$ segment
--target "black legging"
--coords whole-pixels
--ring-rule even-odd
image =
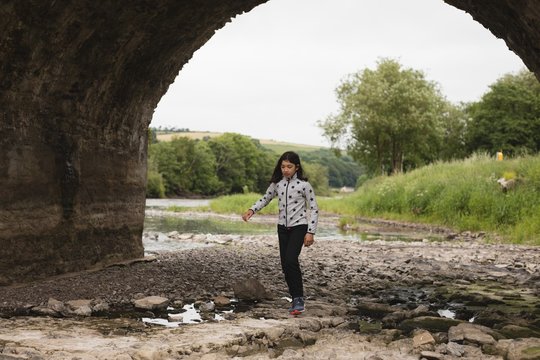
[[[304,237],[307,232],[308,225],[299,225],[288,228],[282,225],[278,225],[278,233],[280,253],[280,258],[283,271],[289,290],[290,295],[294,298],[304,296],[303,291],[303,285],[302,274],[298,259],[301,252],[304,241]]]

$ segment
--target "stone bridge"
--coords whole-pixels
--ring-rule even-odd
[[[145,198],[147,131],[154,109],[182,67],[212,35],[235,15],[249,11],[266,0],[160,0],[106,1],[84,0],[5,0],[0,3],[0,218],[0,285],[102,266],[143,256],[142,237]],[[521,57],[530,70],[540,77],[540,4],[535,0],[445,0],[449,4],[466,11],[498,37],[505,40],[509,48]]]

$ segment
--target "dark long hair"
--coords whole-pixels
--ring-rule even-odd
[[[283,177],[281,169],[281,165],[282,161],[286,160],[299,167],[296,172],[297,178],[304,181],[308,181],[308,178],[304,176],[303,169],[301,164],[299,155],[292,151],[287,151],[281,155],[281,156],[278,160],[273,172],[270,182],[275,183],[279,182]]]

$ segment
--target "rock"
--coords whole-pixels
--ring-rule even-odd
[[[527,338],[531,337],[540,338],[540,331],[529,328],[516,325],[509,324],[500,329],[499,332],[507,338],[513,339],[522,338]]]
[[[92,308],[92,311],[95,312],[104,312],[109,311],[110,307],[108,303],[107,303],[103,301],[99,300],[97,301],[96,301]]]
[[[91,316],[92,312],[92,300],[71,300],[66,303],[67,310],[70,315],[83,316],[88,317],[86,316]]]
[[[396,312],[401,309],[390,305],[371,302],[361,302],[356,305],[357,310],[363,315],[374,316],[379,316]]]
[[[436,342],[430,332],[423,330],[421,330],[416,333],[413,338],[413,346],[414,348],[418,348],[427,346],[431,346],[435,345]]]
[[[454,356],[458,357],[462,357],[465,351],[463,345],[453,342],[449,342],[446,346],[446,350],[448,354]]]
[[[382,326],[380,322],[372,322],[364,320],[359,320],[358,323],[358,329],[359,333],[366,334],[374,334],[378,333],[382,330]]]
[[[313,332],[319,332],[322,327],[321,323],[319,320],[312,318],[306,318],[304,319],[299,319],[298,324],[300,329],[307,330]]]
[[[413,310],[404,310],[396,311],[385,316],[382,320],[382,322],[386,328],[393,328],[397,326],[401,322],[406,319],[422,316],[429,316],[436,315],[431,311],[430,311],[428,307],[424,305],[421,305]]]
[[[202,302],[198,307],[199,311],[205,313],[213,312],[215,309],[215,305],[213,302],[209,301],[210,302]]]
[[[267,292],[263,285],[259,281],[258,279],[252,278],[248,278],[238,282],[233,285],[233,290],[236,297],[240,299],[251,301],[258,301],[267,298]]]
[[[285,332],[285,328],[281,327],[272,327],[270,328],[265,330],[266,338],[271,342],[277,342],[280,338]]]
[[[4,348],[0,354],[0,360],[24,359],[37,360],[45,360],[44,354],[35,349],[31,347],[20,346],[20,345],[13,343],[8,343]]]
[[[423,316],[405,320],[398,325],[398,328],[406,332],[409,332],[415,329],[422,329],[435,332],[443,332],[447,331],[453,326],[455,326],[461,323],[461,321],[453,319],[437,317],[427,316]]]
[[[540,338],[527,338],[525,339],[520,339],[512,340],[509,345],[506,360],[540,360]]]
[[[140,299],[134,300],[133,303],[135,307],[139,309],[152,310],[165,310],[169,303],[169,299],[163,297],[157,296],[150,296]]]
[[[31,313],[36,314],[41,316],[45,316],[58,317],[62,316],[62,314],[56,311],[45,306],[35,306],[37,307],[32,307],[30,310]]]
[[[49,298],[47,303],[47,307],[52,310],[62,314],[66,312],[66,308],[63,302],[57,300],[53,298]]]
[[[449,341],[461,343],[466,342],[471,342],[479,345],[490,344],[495,344],[496,342],[493,336],[488,333],[493,331],[492,330],[484,326],[468,323],[462,323],[458,325],[451,327],[448,332]]]
[[[168,314],[168,321],[171,322],[182,322],[183,320],[183,315],[180,313],[176,314]]]
[[[215,306],[219,308],[226,307],[230,306],[231,302],[229,298],[222,296],[217,296],[213,298],[213,303],[214,301]]]
[[[431,351],[423,351],[420,353],[421,357],[422,358],[428,360],[442,360],[446,357],[445,356],[439,353]]]

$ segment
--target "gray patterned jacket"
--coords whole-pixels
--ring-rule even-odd
[[[278,199],[279,217],[278,224],[288,227],[291,227],[304,224],[308,224],[308,232],[313,234],[317,231],[318,215],[318,207],[313,189],[309,182],[298,179],[296,172],[291,179],[285,177],[277,183],[271,183],[263,197],[256,202],[250,209],[255,212],[259,211],[267,205],[276,195]]]

